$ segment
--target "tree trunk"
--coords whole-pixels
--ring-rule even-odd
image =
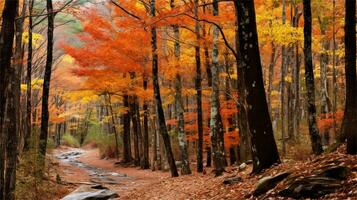
[[[222,138],[224,133],[222,121],[220,111],[219,88],[219,57],[218,44],[219,30],[217,26],[213,26],[213,41],[212,64],[211,68],[212,76],[212,83],[211,106],[211,117],[210,124],[211,138],[211,142],[213,154],[213,158],[215,173],[216,177],[222,175],[224,168],[225,161],[224,146]],[[213,15],[218,17],[218,0],[213,0]]]
[[[298,133],[300,122],[300,72],[299,43],[294,43],[292,51],[294,51],[294,59],[292,69],[292,84],[293,98],[292,102],[293,106],[292,113],[293,111],[292,117],[293,115],[293,129],[292,134],[295,139],[299,139]],[[294,8],[293,27],[298,27],[299,25],[299,21],[302,13],[299,9],[299,6],[294,4]]]
[[[237,73],[237,80],[238,102],[237,106],[238,112],[238,118],[237,116],[238,123],[240,143],[239,144],[239,162],[245,162],[252,159],[251,148],[251,141],[249,129],[247,116],[246,97],[245,77],[243,68],[242,63],[241,53],[239,47],[239,39],[238,20],[239,22],[238,15],[238,1],[234,1],[235,9],[236,23],[235,38],[235,42],[236,52],[238,56],[238,60],[236,61]]]
[[[134,162],[135,166],[140,166],[140,151],[139,142],[140,138],[139,135],[141,130],[139,129],[138,125],[138,121],[136,111],[136,101],[137,97],[132,95],[132,96],[129,97],[130,112],[132,123],[133,134],[134,144]]]
[[[157,168],[157,163],[158,159],[157,148],[158,148],[157,141],[156,123],[154,122],[157,120],[155,120],[151,122],[152,128],[152,162],[151,167],[152,171],[155,171]]]
[[[311,11],[311,7],[310,0],[303,0],[304,10],[304,46],[305,74],[307,94],[307,98],[308,120],[309,130],[311,141],[313,153],[318,155],[322,153],[321,137],[320,137],[316,122],[316,117],[315,94],[315,88],[313,68],[312,58],[311,41],[311,26],[312,22]]]
[[[143,153],[141,161],[141,165],[142,169],[148,169],[150,168],[149,157],[149,129],[148,125],[149,115],[148,104],[147,100],[144,100],[144,103],[143,108],[144,112],[143,127],[144,125],[143,134],[143,141],[142,139],[143,147]],[[148,84],[147,76],[145,74],[143,84],[144,90],[147,90]]]
[[[211,165],[212,161],[212,153],[211,148],[212,147],[208,146],[206,148],[206,155],[207,153],[206,160],[206,167],[211,167],[212,163]]]
[[[271,43],[272,51],[270,59],[269,70],[268,91],[267,93],[268,97],[268,103],[270,110],[269,108],[271,115],[272,113],[272,106],[271,95],[273,87],[274,69],[276,57],[276,48],[274,43],[273,42]]]
[[[132,161],[131,150],[131,146],[130,127],[130,122],[129,103],[129,98],[127,94],[124,94],[123,99],[124,102],[123,103],[125,108],[127,108],[127,111],[122,115],[123,123],[123,127],[124,131],[123,136],[123,161],[124,163],[128,163]]]
[[[286,89],[285,91],[286,85],[285,78],[287,70],[287,49],[284,44],[282,47],[281,53],[282,51],[281,74],[280,93],[281,96],[280,100],[281,110],[281,136],[282,152],[282,156],[284,157],[286,153],[286,147],[285,140],[286,134],[285,130],[286,108],[285,95]],[[282,20],[283,26],[286,22],[286,0],[283,0],[282,3],[283,8],[282,15]]]
[[[111,117],[112,123],[112,130],[114,134],[115,142],[115,154],[117,161],[119,158],[119,150],[118,137],[118,133],[116,127],[117,122],[116,121],[116,117],[114,113],[111,101],[111,95],[109,94],[107,94],[107,101]],[[88,121],[90,118],[91,112],[91,110],[89,114],[89,118]]]
[[[254,2],[253,0],[239,1],[237,0],[238,16],[239,44],[241,55],[246,89],[247,93],[246,100],[248,107],[247,113],[249,128],[251,135],[253,162],[253,173],[256,173],[275,164],[280,162],[279,156],[274,137],[266,98],[263,80],[262,69],[259,49],[255,15]]]
[[[32,128],[31,123],[31,112],[32,106],[31,101],[32,91],[31,84],[32,78],[31,80],[32,70],[32,50],[33,52],[32,43],[32,38],[33,20],[32,16],[33,10],[34,0],[30,0],[28,9],[29,13],[28,35],[29,38],[27,56],[28,54],[27,61],[27,74],[26,81],[27,89],[26,94],[27,92],[26,99],[26,121],[25,126],[26,126],[25,130],[26,132],[24,135],[24,151],[30,150],[29,149]]]
[[[10,78],[16,75],[10,73],[15,73],[11,66],[11,58],[13,53],[12,49],[15,32],[15,20],[16,14],[18,7],[18,0],[6,0],[4,6],[2,17],[2,22],[0,40],[0,102],[0,199],[14,199],[13,189],[12,186],[15,183],[10,183],[11,187],[6,188],[9,184],[4,176],[10,175],[14,175],[15,171],[11,170],[9,174],[4,174],[5,170],[5,156],[6,152],[5,147],[8,142],[12,143],[16,141],[15,137],[13,138],[7,138],[6,133],[4,126],[5,110],[7,101],[6,92],[10,86],[14,89],[15,85],[12,85],[12,79]],[[8,133],[17,134],[16,129],[15,131],[11,129]],[[15,152],[10,152],[11,154],[6,156],[12,156]],[[14,163],[16,168],[16,161],[15,163]]]
[[[39,145],[40,161],[40,165],[43,171],[44,170],[45,164],[45,160],[47,144],[48,133],[49,115],[49,100],[50,86],[52,69],[53,55],[53,50],[54,28],[54,22],[55,14],[53,13],[53,9],[52,0],[48,0],[46,5],[48,16],[47,43],[47,56],[45,70],[43,87],[42,102],[41,124],[40,139]]]
[[[166,152],[166,156],[170,166],[171,176],[173,177],[177,177],[178,175],[176,164],[172,152],[170,138],[167,129],[162,103],[160,91],[158,72],[158,65],[157,38],[157,34],[156,27],[151,27],[152,41],[151,39],[152,45],[152,67],[153,81],[154,93],[154,97],[156,104],[157,114],[157,118],[159,126],[159,130],[162,136],[164,143]],[[151,0],[150,3],[151,16],[154,17],[156,16],[155,0]]]
[[[197,130],[198,134],[197,149],[197,172],[203,172],[203,121],[202,100],[202,80],[201,69],[200,42],[201,38],[200,33],[200,24],[197,20],[195,26],[196,37],[196,41],[197,43],[195,47],[195,68],[196,72],[195,81],[196,96],[197,112]],[[195,0],[195,6],[194,10],[195,18],[198,18],[198,11],[199,1]]]
[[[345,66],[346,88],[346,97],[345,112],[342,129],[342,135],[346,135],[347,139],[347,153],[353,155],[357,155],[357,91],[356,65],[356,0],[346,0],[345,3],[345,52]]]
[[[208,45],[205,39],[204,44],[204,49],[205,65],[207,78],[208,86],[211,87],[212,87],[212,76],[210,60],[209,53]],[[202,34],[204,39],[205,38],[207,37],[206,23],[203,23]],[[205,5],[203,7],[203,13],[206,14],[206,12],[207,6]],[[205,3],[205,1],[203,2]]]
[[[179,42],[180,40],[180,33],[178,25],[173,25],[174,39],[175,39],[174,46],[174,55],[176,60],[177,66],[175,66],[177,71],[176,73],[175,88],[175,101],[176,109],[177,125],[179,145],[180,149],[182,166],[181,169],[181,175],[184,175],[191,174],[191,170],[189,164],[189,160],[187,147],[185,127],[184,114],[185,110],[184,109],[184,104],[182,96],[182,84],[180,72],[180,65],[181,47]],[[172,10],[175,8],[174,0],[170,0],[170,4]]]
[[[321,101],[321,119],[327,119],[331,109],[331,105],[330,100],[328,96],[328,82],[327,78],[328,62],[329,56],[327,52],[329,47],[329,42],[324,40],[323,42],[322,40],[323,53],[320,54],[320,85],[321,91],[320,89]],[[328,146],[330,141],[329,129],[325,129],[321,134],[322,134],[323,142],[322,140],[323,144],[324,145]],[[320,32],[324,35],[324,30]]]
[[[337,137],[337,124],[336,120],[337,104],[337,90],[336,63],[336,10],[335,12],[336,6],[336,0],[333,0],[333,16],[332,20],[333,26],[333,31],[332,35],[333,39],[333,47],[332,52],[333,50],[332,60],[332,64],[333,72],[332,77],[333,75],[332,81],[332,85],[333,89],[332,94],[333,92],[333,104],[332,108],[333,112],[333,122],[334,138],[336,141]]]

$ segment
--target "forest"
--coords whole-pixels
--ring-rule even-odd
[[[0,200],[49,200],[162,199],[166,200],[211,199],[357,199],[357,85],[356,50],[356,0],[0,0]]]

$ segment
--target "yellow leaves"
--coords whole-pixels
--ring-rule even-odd
[[[64,61],[62,62],[66,62],[72,64],[73,63],[75,59],[69,55],[67,54],[65,55],[64,55],[62,60]]]
[[[284,78],[286,82],[291,83],[292,83],[292,77],[290,76],[285,76],[285,78]]]
[[[43,36],[41,34],[33,33],[32,34],[32,42],[33,46],[37,48],[38,47],[39,47],[41,41],[43,41]],[[22,39],[24,43],[28,44],[29,42],[29,35],[27,31],[25,31],[22,36]]]
[[[271,96],[272,96],[276,97],[280,94],[278,90],[272,90],[271,92]]]
[[[140,10],[145,11],[145,7],[141,1],[136,1],[135,5],[135,9],[136,8]]]
[[[34,90],[38,90],[42,89],[42,86],[44,81],[43,79],[39,79],[35,78],[37,79],[33,79],[31,83],[31,89]],[[25,84],[21,84],[21,90],[22,92],[26,92],[27,90],[27,85]]]
[[[70,101],[74,102],[78,102],[82,104],[89,104],[89,103],[97,101],[99,98],[93,91],[89,90],[85,90],[81,91],[75,91],[69,92],[64,95],[64,98],[69,100]]]

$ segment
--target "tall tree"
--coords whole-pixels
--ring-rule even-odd
[[[21,92],[20,87],[21,81],[22,59],[23,51],[22,38],[24,17],[26,10],[26,1],[23,1],[22,12],[20,15],[18,6],[16,12],[18,17],[20,17],[15,23],[16,35],[16,39],[14,55],[15,60],[9,67],[5,76],[8,76],[9,82],[6,92],[7,103],[5,115],[6,119],[5,127],[4,131],[6,134],[6,157],[5,178],[4,199],[15,200],[16,171],[18,151],[18,142],[20,134],[20,100]]]
[[[152,74],[153,78],[154,96],[155,101],[156,105],[157,117],[159,128],[159,130],[161,134],[163,139],[166,152],[166,156],[169,164],[170,166],[171,176],[173,177],[177,177],[178,175],[177,169],[173,154],[172,152],[170,139],[167,128],[163,109],[160,91],[158,72],[158,60],[157,35],[157,31],[155,26],[153,25],[151,28],[152,40],[151,38],[152,48]],[[155,0],[151,0],[150,3],[150,11],[151,17],[155,17],[156,15],[156,11]]]
[[[189,164],[188,152],[187,147],[185,127],[184,114],[184,105],[182,95],[182,79],[180,73],[180,59],[181,55],[180,34],[180,30],[177,24],[175,24],[171,27],[173,28],[175,42],[174,43],[174,55],[176,60],[177,66],[175,66],[177,71],[176,73],[175,86],[175,99],[176,109],[177,125],[179,145],[181,154],[181,159],[182,163],[181,174],[184,175],[191,174],[191,170]],[[175,9],[175,4],[174,0],[170,0],[170,5],[171,9]]]
[[[237,81],[238,101],[237,105],[238,113],[238,123],[240,143],[239,144],[239,159],[241,162],[245,162],[251,159],[252,155],[251,154],[251,141],[247,116],[246,101],[246,97],[245,82],[244,77],[245,77],[243,68],[242,63],[241,53],[239,49],[239,35],[238,20],[239,22],[238,15],[238,1],[234,1],[235,9],[236,24],[235,35],[235,43],[236,51],[238,59],[236,63],[238,77],[237,75]]]
[[[126,109],[127,111],[122,115],[123,127],[124,132],[123,135],[123,161],[124,163],[128,163],[132,161],[131,150],[131,146],[130,127],[130,122],[129,103],[129,96],[126,94],[124,94],[123,97],[123,103],[125,108],[128,108]]]
[[[219,33],[219,28],[214,24],[213,31],[213,39],[212,62],[211,68],[212,78],[212,82],[211,105],[211,117],[210,121],[211,141],[213,156],[215,175],[218,176],[222,175],[223,171],[224,171],[225,159],[223,135],[224,133],[221,114],[220,113],[219,87],[219,51],[218,47]],[[218,0],[213,0],[213,15],[218,16],[219,9]]]
[[[280,101],[281,107],[281,131],[282,151],[282,155],[285,156],[286,150],[286,146],[285,142],[286,132],[285,124],[286,114],[286,100],[285,102],[286,83],[285,78],[287,70],[287,57],[288,57],[287,53],[287,49],[285,45],[283,45],[281,50],[282,54],[281,59],[282,57],[281,68],[281,82],[280,87],[281,97]],[[286,0],[282,0],[282,24],[285,25],[286,23]]]
[[[197,149],[197,172],[203,172],[203,127],[202,94],[202,85],[201,64],[201,56],[200,51],[201,53],[200,42],[201,37],[200,32],[200,24],[198,20],[196,20],[195,24],[196,42],[197,42],[195,46],[195,68],[196,72],[195,81],[196,96],[197,112],[197,130],[198,134]],[[198,12],[199,0],[195,0],[194,3],[195,4],[194,11],[195,18],[198,18]]]
[[[244,1],[236,0],[237,4],[238,16],[239,44],[241,54],[245,85],[247,93],[246,95],[248,123],[251,135],[253,163],[253,173],[257,173],[264,169],[269,167],[275,163],[279,163],[280,161],[276,144],[273,133],[272,124],[270,118],[265,92],[263,80],[262,68],[259,49],[256,22],[254,3],[254,0],[248,0]]]
[[[27,89],[26,94],[27,92],[26,99],[26,126],[25,130],[26,132],[24,135],[24,150],[28,150],[29,146],[29,139],[31,136],[31,132],[32,128],[31,123],[31,115],[32,105],[31,101],[32,95],[32,89],[31,84],[32,80],[31,75],[32,77],[32,66],[33,50],[33,46],[32,42],[33,38],[33,16],[32,18],[33,8],[35,0],[30,0],[28,8],[29,14],[28,35],[29,40],[28,44],[27,59],[27,74],[26,81]]]
[[[144,112],[143,121],[143,142],[142,140],[143,146],[143,154],[141,160],[141,168],[144,169],[148,169],[150,168],[149,157],[149,111],[148,104],[147,100],[144,100],[143,108]],[[144,74],[143,86],[144,90],[147,90],[148,86],[148,79],[146,74]]]
[[[315,88],[314,77],[312,57],[311,40],[312,41],[311,31],[312,26],[311,7],[311,0],[303,0],[304,13],[304,51],[305,71],[305,75],[307,95],[308,122],[310,136],[313,153],[318,155],[322,153],[322,149],[321,138],[317,127],[316,118],[315,94]]]
[[[55,14],[53,10],[52,0],[46,0],[46,6],[48,22],[47,35],[47,53],[45,69],[44,78],[43,88],[42,101],[41,120],[40,139],[39,144],[40,164],[41,168],[45,166],[45,160],[47,144],[48,133],[49,117],[49,100],[50,86],[52,70],[53,58],[53,53],[54,31],[54,22]]]
[[[0,37],[0,94],[0,199],[14,199],[13,195],[11,190],[5,190],[5,186],[9,183],[6,183],[4,179],[5,165],[5,157],[7,138],[4,126],[5,111],[7,100],[6,93],[10,84],[11,76],[15,76],[15,74],[8,74],[11,73],[15,73],[15,71],[11,70],[11,58],[13,54],[13,43],[15,32],[15,19],[18,7],[18,0],[6,0],[4,6],[2,17],[2,21]],[[17,134],[17,132],[8,132],[12,134]]]
[[[346,89],[346,94],[345,113],[342,128],[342,135],[345,135],[347,138],[347,154],[357,155],[357,86],[356,63],[356,0],[346,0],[345,3],[345,67]]]

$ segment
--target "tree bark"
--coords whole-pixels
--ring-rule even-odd
[[[32,130],[31,123],[31,115],[32,117],[31,111],[32,107],[31,102],[31,96],[32,96],[31,92],[32,92],[31,88],[31,84],[32,64],[32,54],[33,50],[32,45],[32,35],[33,23],[32,12],[33,10],[34,0],[30,0],[29,3],[28,9],[29,13],[28,35],[29,39],[27,53],[28,57],[27,58],[27,72],[26,83],[27,87],[26,96],[26,118],[25,127],[26,125],[25,131],[26,131],[24,135],[24,151],[26,151],[29,149],[31,133],[31,128]]]
[[[346,96],[345,113],[342,128],[342,135],[346,135],[347,139],[347,153],[353,155],[357,155],[357,91],[357,86],[356,63],[356,0],[346,0],[345,3],[345,52],[345,66],[346,88]]]
[[[219,88],[219,54],[218,45],[219,29],[216,25],[213,28],[213,40],[212,63],[211,69],[212,75],[212,83],[211,106],[211,117],[210,121],[211,141],[212,148],[213,154],[213,162],[216,176],[220,176],[224,171],[225,160],[224,145],[222,138],[224,133],[221,115],[220,112]],[[213,0],[213,15],[218,17],[218,0]]]
[[[47,54],[43,86],[42,103],[41,123],[40,140],[39,145],[40,163],[42,174],[45,166],[45,162],[47,143],[48,134],[49,114],[49,100],[50,86],[52,70],[53,54],[54,27],[54,22],[55,14],[53,13],[53,9],[52,0],[46,0],[46,6],[48,15],[47,44]]]
[[[14,199],[13,191],[10,191],[14,188],[10,187],[6,188],[10,184],[6,182],[5,165],[6,144],[14,139],[16,138],[7,138],[6,133],[7,133],[4,128],[5,112],[6,104],[8,101],[6,96],[6,92],[11,84],[11,77],[16,75],[10,73],[15,73],[11,66],[11,58],[13,53],[12,49],[15,32],[15,20],[16,14],[18,7],[18,0],[6,0],[4,6],[2,14],[2,22],[0,38],[0,98],[0,199],[5,199],[9,198],[10,200]],[[10,173],[16,172],[12,170],[8,175],[15,175]],[[15,132],[9,132],[17,135],[16,129]],[[13,183],[10,183],[11,186]],[[14,87],[14,85],[11,86]]]
[[[149,123],[148,125],[149,115],[148,104],[147,100],[144,100],[143,111],[144,109],[143,128],[143,141],[142,139],[143,147],[143,153],[141,161],[141,165],[142,169],[148,169],[150,168],[149,157]],[[147,75],[144,75],[143,86],[145,91],[146,89],[147,91],[148,84]]]
[[[111,95],[109,94],[107,94],[107,101],[109,102],[107,102],[109,109],[111,117],[112,123],[112,130],[114,134],[115,142],[115,154],[117,161],[119,158],[119,150],[118,137],[118,133],[116,127],[117,122],[116,121],[116,117],[114,113],[111,101]],[[90,119],[91,111],[90,111],[89,115],[89,119]]]
[[[195,26],[196,37],[196,41],[197,43],[195,47],[195,67],[196,73],[195,80],[196,98],[197,110],[196,108],[197,114],[197,131],[198,135],[197,148],[197,172],[203,172],[203,121],[202,100],[202,85],[201,64],[201,59],[200,50],[201,52],[200,43],[201,38],[200,31],[200,24],[197,20]],[[195,0],[195,6],[194,10],[195,18],[198,18],[198,11],[199,1]]]
[[[176,73],[175,88],[175,98],[177,125],[178,137],[181,156],[182,167],[181,168],[181,175],[186,175],[191,174],[191,170],[189,164],[189,160],[187,147],[185,127],[184,114],[185,110],[184,109],[184,104],[182,96],[182,82],[180,72],[180,65],[181,47],[179,42],[180,40],[180,32],[179,28],[177,24],[176,24],[172,26],[173,29],[175,42],[174,43],[174,55],[176,60],[177,66],[175,66],[177,71]],[[170,0],[170,4],[172,10],[175,8],[174,0]]]
[[[141,131],[138,126],[139,120],[140,119],[137,119],[136,109],[136,105],[137,97],[133,95],[132,94],[129,98],[130,112],[132,123],[133,134],[134,144],[134,162],[135,166],[140,166],[140,143],[139,145],[140,141],[140,131]]]
[[[280,93],[281,117],[281,136],[282,152],[282,156],[284,157],[286,153],[286,143],[285,145],[286,131],[285,125],[286,119],[286,108],[285,95],[286,89],[285,91],[286,85],[285,78],[287,71],[287,49],[284,44],[281,48],[282,56],[281,55],[282,60],[281,65],[281,78],[280,89]],[[282,24],[285,25],[286,21],[286,0],[283,0],[282,3],[283,10],[282,11]]]
[[[127,94],[124,94],[123,99],[123,103],[125,108],[127,108],[127,111],[122,115],[123,123],[123,127],[124,131],[123,136],[123,161],[124,163],[128,163],[132,161],[131,150],[131,146],[130,127],[130,121],[129,102],[129,98]]]
[[[316,117],[315,94],[315,88],[313,68],[312,58],[311,41],[311,26],[312,22],[311,11],[311,4],[310,0],[303,0],[304,12],[304,46],[305,74],[307,94],[307,98],[308,120],[309,130],[311,141],[313,153],[318,155],[322,153],[322,149],[321,138],[319,132],[317,128]]]
[[[238,14],[238,1],[234,1],[235,9],[236,24],[235,37],[235,42],[236,52],[238,56],[238,60],[236,61],[237,73],[237,80],[238,102],[237,106],[238,112],[238,118],[237,116],[238,123],[240,143],[239,144],[239,162],[245,162],[252,159],[251,148],[251,140],[247,116],[246,94],[245,79],[244,70],[242,64],[242,59],[239,44],[239,38],[238,21],[239,23]]]
[[[253,163],[253,173],[257,173],[266,168],[268,168],[274,164],[280,162],[279,155],[273,133],[264,87],[261,62],[259,49],[254,6],[254,1],[252,0],[241,1],[237,0],[238,16],[239,44],[241,55],[246,89],[247,93],[246,100],[248,107],[247,112],[249,128],[251,135]]]
[[[170,166],[171,176],[173,177],[177,177],[178,175],[176,164],[172,152],[170,138],[167,129],[162,103],[160,91],[158,72],[158,63],[157,34],[156,27],[151,27],[152,41],[151,39],[152,47],[152,70],[153,78],[154,96],[157,112],[157,118],[159,126],[159,130],[161,134],[163,139],[166,152],[166,156],[169,164]],[[151,0],[150,2],[150,6],[151,16],[155,18],[156,14],[155,0]]]

